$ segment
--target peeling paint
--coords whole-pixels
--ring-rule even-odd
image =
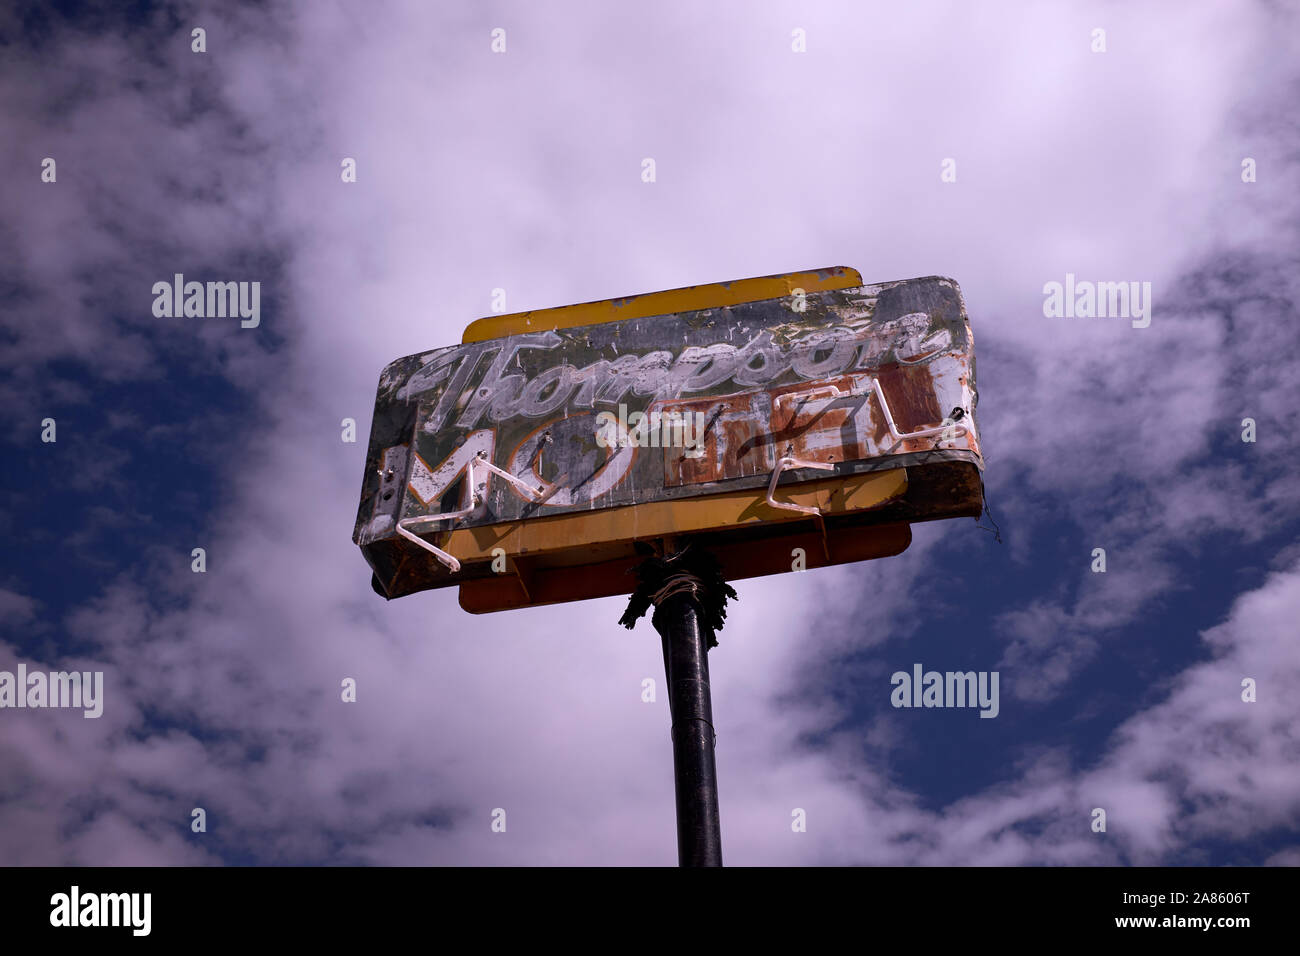
[[[951,279],[935,277],[808,293],[805,312],[792,312],[788,296],[575,327],[545,328],[418,353],[389,363],[381,375],[355,538],[366,547],[395,537],[395,521],[476,506],[444,530],[485,527],[541,516],[590,512],[753,489],[759,501],[779,457],[832,465],[838,477],[949,461],[983,467],[976,424],[973,342],[960,290]],[[702,454],[690,457],[680,448],[601,447],[599,415],[623,405],[629,412],[703,414],[706,421]],[[464,489],[465,463],[478,454],[532,488],[554,483],[560,489],[541,504],[507,481],[482,470],[479,489]],[[400,501],[379,507],[381,463],[399,445],[403,450]],[[827,472],[796,468],[781,477],[781,487],[827,478]],[[878,381],[902,439],[891,432],[874,389]],[[906,433],[934,429],[952,420],[955,411],[962,427],[911,439]],[[460,484],[459,502],[447,497]]]

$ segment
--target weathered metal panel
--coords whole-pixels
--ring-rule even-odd
[[[976,426],[973,341],[959,288],[952,279],[934,276],[573,327],[548,328],[432,350],[393,361],[381,374],[355,539],[375,569],[379,588],[389,596],[484,576],[485,569],[466,566],[454,573],[397,533],[397,521],[468,509],[460,519],[421,524],[419,534],[431,542],[451,540],[452,529],[507,528],[556,516],[602,513],[632,516],[620,540],[634,540],[636,506],[752,491],[761,503],[777,461],[786,456],[830,466],[833,471],[798,468],[782,473],[780,487],[889,469],[907,468],[908,500],[895,499],[880,519],[898,522],[974,513],[982,463]],[[633,444],[610,421],[621,409],[627,419],[643,414],[652,427]],[[519,485],[476,466],[481,501],[469,494],[466,465],[478,456],[519,480]],[[748,519],[759,525],[791,518],[763,504]],[[906,438],[906,433],[943,427],[942,433]],[[601,544],[595,540],[574,540],[575,547]]]

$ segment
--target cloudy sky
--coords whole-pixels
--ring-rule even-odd
[[[0,668],[103,670],[105,711],[0,710],[0,864],[675,864],[676,854],[667,696],[643,703],[641,680],[663,677],[659,640],[648,624],[621,629],[622,598],[472,617],[449,589],[383,602],[351,537],[378,371],[395,357],[454,343],[502,287],[510,312],[842,263],[870,282],[942,274],[961,283],[975,333],[988,501],[1002,541],[967,519],[920,526],[899,558],[740,583],[711,660],[725,862],[732,864],[1300,864],[1300,480],[1300,268],[1300,8],[1284,2],[1098,3],[299,3],[280,4],[16,4],[0,12],[0,492]],[[913,667],[1000,672],[1001,713],[892,708],[890,674]],[[1043,285],[1066,277],[1153,283],[1153,321],[1045,318]],[[174,276],[261,282],[261,322],[154,316],[153,284]],[[345,417],[361,423],[356,444],[340,441]],[[190,571],[194,547],[206,549],[207,573]],[[357,703],[341,702],[344,677],[357,680]],[[342,182],[342,158],[356,159],[357,182]],[[507,810],[507,832],[491,832],[493,809]],[[792,809],[807,811],[807,833],[792,832]]]

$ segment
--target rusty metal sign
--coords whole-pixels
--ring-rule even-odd
[[[729,578],[791,570],[793,553],[812,567],[898,553],[910,542],[909,522],[980,514],[982,492],[972,334],[957,282],[939,277],[863,285],[854,271],[838,268],[482,320],[469,326],[464,343],[397,359],[381,375],[354,538],[374,570],[375,589],[389,598],[431,588],[460,584],[462,606],[479,611],[630,592],[636,582],[623,572],[639,560],[638,544],[652,538],[698,538],[720,557]]]

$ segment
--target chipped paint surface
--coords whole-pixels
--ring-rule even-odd
[[[396,521],[472,508],[464,517],[429,529],[439,532],[745,491],[760,497],[780,457],[832,464],[837,477],[945,462],[966,462],[982,469],[977,429],[972,338],[959,289],[951,279],[934,277],[742,302],[683,312],[528,331],[407,356],[388,365],[381,375],[355,539],[361,545],[394,538]],[[610,447],[600,440],[602,413],[619,413],[632,416],[704,415],[703,454],[653,441]],[[478,455],[520,479],[524,488],[475,468],[475,488],[466,488],[466,463]],[[780,487],[826,479],[829,473],[808,468],[783,474]],[[905,434],[947,423],[961,425],[937,435],[908,439]],[[554,487],[543,503],[528,491]],[[881,394],[895,423],[891,432]]]

